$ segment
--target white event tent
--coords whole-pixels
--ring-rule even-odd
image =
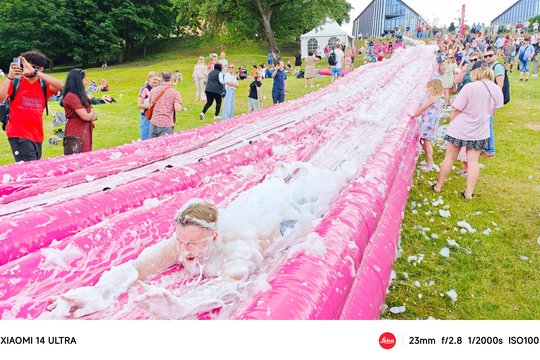
[[[337,41],[349,47],[353,45],[354,38],[340,27],[336,21],[332,20],[327,20],[325,24],[316,28],[301,36],[301,53],[302,57],[307,57],[309,50],[314,52],[318,51],[320,55],[324,55],[323,52],[326,45],[332,48]]]

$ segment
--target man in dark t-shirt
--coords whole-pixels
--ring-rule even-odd
[[[278,65],[275,68],[272,74],[272,78],[274,79],[273,84],[272,93],[273,103],[275,104],[284,102],[287,90],[287,79],[283,61],[279,61]]]
[[[7,79],[0,84],[0,103],[10,97],[10,118],[6,128],[6,133],[15,161],[25,161],[40,160],[42,153],[42,144],[44,136],[42,115],[46,105],[46,100],[63,88],[64,83],[42,72],[48,63],[47,57],[38,52],[32,51],[21,54],[17,59],[17,63],[11,63]],[[19,84],[13,100],[11,97],[14,92],[13,81]]]
[[[260,74],[255,75],[254,80],[250,85],[248,100],[248,112],[261,109],[262,107],[262,98],[261,89],[262,83]]]

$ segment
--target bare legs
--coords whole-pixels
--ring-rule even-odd
[[[466,149],[467,165],[467,178],[466,180],[467,184],[464,193],[464,197],[467,199],[471,199],[473,194],[476,183],[479,177],[479,163],[478,161],[480,156],[481,150],[470,149]],[[432,189],[436,192],[441,192],[445,180],[451,171],[453,163],[454,163],[458,156],[461,148],[451,143],[447,142],[446,155],[441,165],[438,180]]]
[[[444,88],[445,105],[446,106],[450,106],[450,88]]]
[[[460,150],[460,148],[451,143],[447,142],[446,154],[444,159],[440,167],[440,170],[438,180],[433,189],[436,192],[441,192],[445,180],[451,171],[453,164],[457,158]]]
[[[467,183],[465,191],[465,198],[471,199],[473,194],[476,183],[479,177],[479,163],[478,161],[480,156],[481,150],[468,149],[466,150],[467,160],[467,177],[466,179]]]
[[[427,167],[430,168],[434,167],[435,165],[433,158],[433,148],[431,143],[430,140],[425,139],[421,138],[423,139],[420,139],[420,142],[426,155],[427,163]]]

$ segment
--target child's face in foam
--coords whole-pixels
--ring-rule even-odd
[[[214,242],[217,238],[217,234],[214,230],[195,225],[185,225],[187,226],[177,225],[176,238],[180,251],[187,261],[202,261],[208,258],[214,246]]]

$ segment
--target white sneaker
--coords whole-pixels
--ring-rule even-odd
[[[214,120],[221,120],[221,116],[214,116]]]
[[[205,114],[201,112],[201,113],[199,114],[200,120],[204,120],[205,118]]]

